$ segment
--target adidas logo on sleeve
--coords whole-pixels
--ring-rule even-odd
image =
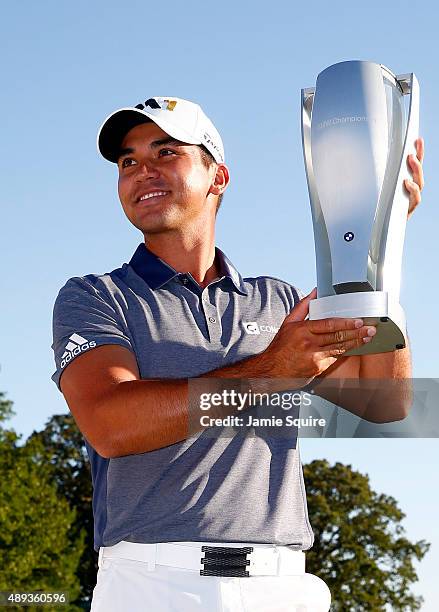
[[[88,341],[78,334],[74,333],[69,337],[69,341],[66,346],[63,354],[61,358],[61,362],[60,367],[63,368],[76,356],[90,348],[96,347],[96,341]]]

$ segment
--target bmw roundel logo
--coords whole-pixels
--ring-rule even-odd
[[[352,241],[354,238],[354,233],[352,232],[346,232],[344,235],[344,240],[348,242]]]

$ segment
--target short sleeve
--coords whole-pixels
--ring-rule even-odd
[[[51,377],[61,392],[60,379],[64,370],[76,357],[84,352],[105,344],[115,344],[123,346],[133,351],[132,344],[114,307],[106,296],[97,290],[92,283],[85,278],[75,277],[68,280],[66,284],[60,289],[53,308],[53,347],[56,370]]]

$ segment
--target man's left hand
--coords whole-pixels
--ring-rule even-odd
[[[422,138],[418,138],[415,142],[416,151],[416,155],[409,155],[407,158],[407,163],[413,180],[405,179],[404,184],[406,189],[409,194],[409,206],[407,218],[409,218],[421,201],[421,193],[424,183],[422,164],[424,156],[424,141]]]

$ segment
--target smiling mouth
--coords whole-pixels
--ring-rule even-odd
[[[139,202],[146,201],[153,198],[158,197],[164,196],[168,195],[169,192],[165,191],[155,191],[141,196],[136,200]]]

